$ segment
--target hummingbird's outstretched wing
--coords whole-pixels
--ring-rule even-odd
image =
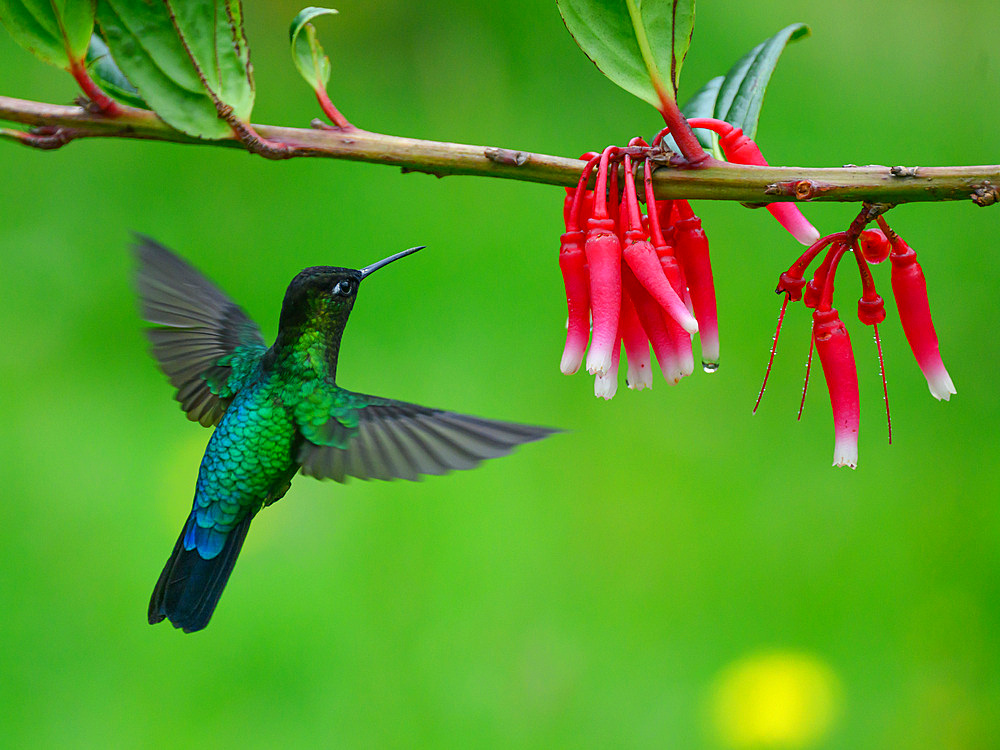
[[[164,372],[177,389],[176,397],[191,420],[208,427],[217,424],[231,400],[248,376],[254,372],[267,347],[258,327],[243,310],[191,265],[162,245],[143,235],[136,234],[134,252],[138,262],[136,286],[141,299],[142,315],[147,322],[164,327],[147,329],[147,334],[153,345],[152,352]]]
[[[419,480],[421,475],[475,468],[482,460],[507,455],[519,444],[541,439],[559,430],[554,429],[492,420],[445,411],[394,400],[341,391],[338,405],[329,419],[321,425],[307,424],[300,427],[305,438],[299,454],[303,474],[343,482],[350,476],[365,479],[396,479]]]

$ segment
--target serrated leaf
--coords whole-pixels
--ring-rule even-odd
[[[711,117],[722,120],[742,129],[748,137],[755,138],[763,99],[772,74],[781,55],[788,43],[808,36],[811,32],[805,24],[797,23],[788,26],[755,47],[746,54],[723,76],[714,78],[693,95],[681,110],[686,117]],[[706,130],[696,129],[695,133],[705,147],[711,147],[714,140]]]
[[[164,0],[154,3],[143,0],[101,0],[97,17],[102,33],[120,69],[151,108],[169,125],[190,135],[212,140],[232,136],[232,129],[218,111],[228,106],[239,120],[249,121],[254,101],[254,87],[249,59],[249,48],[243,31],[242,12],[239,0]]]
[[[309,22],[320,15],[333,15],[339,13],[335,9],[316,7],[306,7],[297,14],[290,27],[290,42],[293,59],[297,69],[306,81],[314,90],[325,89],[331,75],[331,64],[316,36],[315,27]]]
[[[0,0],[0,20],[19,44],[43,61],[68,70],[73,60],[82,61],[86,53],[93,28],[97,4],[97,0]]]
[[[104,91],[119,101],[134,106],[142,108],[148,108],[148,106],[117,65],[104,41],[96,34],[91,37],[91,42],[87,52],[86,62],[91,76]]]
[[[680,71],[690,43],[694,20],[694,0],[556,0],[565,25],[580,47],[605,75],[616,84],[659,109],[663,98],[675,100]]]

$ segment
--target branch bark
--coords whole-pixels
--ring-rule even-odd
[[[754,204],[782,201],[824,201],[894,203],[923,201],[972,200],[982,206],[1000,201],[1000,165],[952,167],[920,167],[854,166],[839,168],[763,167],[730,164],[712,160],[708,166],[692,168],[661,167],[653,174],[656,197],[739,201]],[[575,159],[508,149],[397,137],[355,129],[344,131],[317,123],[310,129],[257,125],[251,128],[264,139],[290,146],[279,157],[322,157],[385,164],[436,175],[477,175],[573,187],[585,163]],[[198,139],[170,128],[151,111],[122,106],[122,115],[112,118],[89,112],[85,107],[56,105],[0,96],[0,119],[35,127],[36,132],[0,129],[1,137],[44,148],[57,148],[73,140],[94,137],[142,139],[254,150],[237,137],[213,141]]]

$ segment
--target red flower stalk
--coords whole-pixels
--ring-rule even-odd
[[[608,217],[608,200],[614,205],[618,200],[617,195],[607,196],[608,161],[615,147],[608,147],[601,155],[596,185],[593,215],[587,220],[587,235],[584,248],[589,269],[591,312],[593,323],[592,341],[587,357],[587,369],[591,374],[604,375],[610,371],[613,357],[618,347],[618,325],[621,303],[621,247],[616,231],[616,222]]]
[[[844,233],[840,233],[822,238],[813,243],[792,265],[789,269],[781,274],[775,292],[785,295],[779,315],[775,333],[772,340],[772,345],[764,378],[755,403],[752,412],[756,413],[764,394],[775,356],[778,341],[787,307],[789,301],[798,301],[803,299],[803,290],[806,286],[804,275],[808,267],[818,254],[828,245]],[[821,290],[821,284],[816,293],[816,301]],[[810,364],[813,345],[810,345]],[[815,302],[810,306],[815,307]]]
[[[857,241],[852,246],[859,269],[862,286],[862,295],[858,303],[858,317],[861,322],[866,325],[876,326],[885,320],[886,316],[884,301],[875,288],[874,281],[863,250]]]
[[[688,121],[692,128],[702,127],[716,132],[720,137],[719,143],[728,161],[738,164],[768,166],[757,144],[743,133],[742,129],[734,127],[728,123],[712,118],[693,118]],[[820,238],[820,234],[793,203],[781,203],[767,204],[767,209],[782,226],[804,245],[810,245]]]
[[[821,251],[834,241],[843,237],[845,233],[838,233],[820,239],[811,245],[792,265],[788,270],[780,275],[776,293],[786,293],[790,301],[797,301],[803,298],[803,289],[806,285],[804,278],[805,273],[808,267]]]
[[[686,200],[674,200],[674,211],[679,218],[674,222],[675,252],[688,284],[695,316],[699,322],[701,341],[703,366],[706,372],[713,372],[718,368],[719,354],[718,322],[715,292],[707,239],[701,225],[700,219],[695,216]]]
[[[886,319],[884,300],[876,291],[873,278],[862,246],[856,240],[852,246],[859,269],[862,285],[862,295],[858,303],[858,317],[863,324],[872,326],[878,354],[880,373],[882,380],[887,419],[888,439],[891,445],[891,418],[889,405],[887,384],[878,325]],[[880,252],[877,247],[879,240],[875,237],[876,246],[873,253],[877,256]],[[879,230],[878,235],[885,238]]]
[[[939,400],[949,400],[951,395],[957,392],[943,363],[939,349],[938,338],[931,319],[925,278],[914,251],[884,223],[880,216],[878,222],[890,240],[891,283],[904,332],[920,368],[926,378],[931,394]]]
[[[836,309],[816,309],[813,314],[813,340],[822,365],[830,396],[835,426],[835,444],[833,465],[856,468],[858,455],[858,438],[860,415],[860,405],[856,367],[848,333],[840,319]]]
[[[846,246],[841,239],[832,243],[823,260],[806,286],[803,297],[803,302],[806,307],[817,310],[821,305],[821,300],[826,298],[828,308],[832,301],[833,286],[832,275],[840,258],[846,250]],[[829,294],[825,293],[829,283]]]

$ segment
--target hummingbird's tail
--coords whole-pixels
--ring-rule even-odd
[[[246,536],[253,514],[248,515],[230,532],[221,551],[211,559],[204,559],[196,549],[186,550],[183,543],[190,524],[195,522],[192,516],[182,530],[172,553],[159,577],[151,597],[148,613],[149,624],[157,624],[167,617],[174,626],[188,633],[200,630],[206,627],[227,583]]]

